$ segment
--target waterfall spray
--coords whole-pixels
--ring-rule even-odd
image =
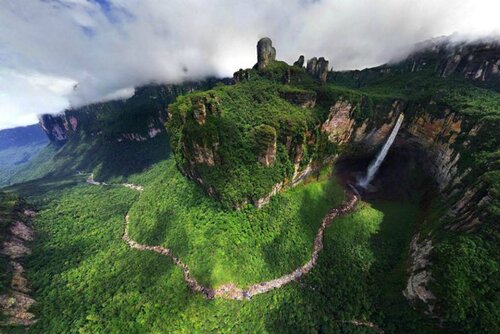
[[[389,149],[393,143],[401,125],[404,117],[405,116],[401,113],[398,118],[396,123],[391,133],[383,147],[378,154],[376,158],[370,164],[368,168],[366,176],[360,180],[359,179],[358,185],[366,189],[367,187],[373,179],[381,164],[385,158]]]

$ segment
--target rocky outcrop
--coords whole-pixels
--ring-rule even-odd
[[[455,197],[455,199],[451,201],[451,206],[445,218],[450,222],[444,226],[445,228],[451,231],[467,232],[468,233],[477,229],[486,217],[487,212],[486,208],[494,199],[494,194],[490,194],[486,189],[484,182],[479,182],[479,183],[467,189],[459,196],[454,196],[461,191],[456,187],[451,193],[449,197]]]
[[[431,239],[427,238],[419,242],[420,235],[417,233],[413,238],[410,245],[410,260],[411,264],[409,268],[408,267],[409,276],[405,290],[403,290],[403,294],[414,306],[418,302],[423,303],[426,307],[429,314],[433,312],[434,307],[433,302],[436,298],[433,293],[429,290],[428,286],[433,280],[430,269],[431,263],[429,259],[433,247]]]
[[[454,144],[462,130],[462,118],[446,108],[442,113],[429,113],[423,108],[407,116],[401,128],[400,133],[396,138],[395,145],[418,145],[426,154],[427,159],[426,168],[434,178],[439,187],[443,191],[458,179],[458,169],[457,165],[460,158],[459,152],[455,150]],[[354,115],[356,109],[350,101],[339,100],[331,108],[327,119],[321,126],[321,131],[326,134],[331,142],[345,146],[351,142],[374,148],[382,144],[389,135],[396,121],[398,115],[406,110],[408,106],[403,102],[396,100],[384,111],[385,115],[376,122],[372,119],[364,119],[361,123],[355,121]]]
[[[263,166],[268,167],[273,165],[275,161],[276,157],[276,148],[277,150],[276,144],[276,140],[275,140],[271,142],[270,142],[267,147],[265,151],[258,157],[258,160]]]
[[[35,300],[30,296],[31,288],[25,272],[23,262],[25,257],[31,255],[31,243],[34,239],[33,227],[31,221],[36,212],[26,209],[16,208],[16,212],[12,214],[13,220],[9,227],[8,234],[0,247],[0,254],[6,257],[12,276],[10,286],[6,293],[0,295],[0,312],[5,316],[5,320],[0,321],[0,325],[10,326],[14,325],[29,326],[36,322],[35,315],[29,312],[29,309],[35,304]]]
[[[408,70],[412,72],[420,71],[429,68],[434,68],[437,74],[443,77],[447,77],[453,75],[458,75],[474,81],[496,84],[500,82],[500,43],[496,41],[469,43],[464,42],[460,43],[451,42],[445,39],[435,39],[423,43],[416,46],[417,51],[412,54],[404,61]]]
[[[300,55],[297,61],[295,61],[293,65],[301,68],[304,66],[305,59],[303,55]]]
[[[62,145],[68,140],[67,131],[68,132],[66,119],[64,115],[55,115],[45,114],[40,116],[39,123],[41,127],[47,135],[50,141],[55,144]]]
[[[273,61],[276,60],[276,49],[272,46],[272,42],[270,38],[264,37],[258,41],[257,46],[257,63],[255,66],[256,69],[261,70],[263,69]]]
[[[257,152],[259,152],[258,156],[258,160],[260,164],[266,167],[271,167],[274,163],[276,158],[277,142],[277,134],[276,129],[268,125],[263,124],[258,126],[253,129],[252,133],[255,143]]]
[[[284,99],[288,101],[290,103],[299,106],[303,108],[314,108],[316,104],[316,99],[317,95],[316,92],[312,91],[308,92],[309,91],[305,91],[299,92],[301,91],[293,92],[295,91],[292,91],[288,92],[284,92],[280,93],[280,96]]]
[[[254,200],[253,204],[254,204],[255,207],[260,208],[269,203],[272,197],[276,195],[282,190],[284,186],[284,182],[280,182],[276,184],[275,184],[269,194],[261,198]]]
[[[330,72],[328,79],[332,81],[351,82],[353,86],[357,88],[372,84],[388,73],[417,72],[426,70],[435,72],[436,76],[447,77],[455,75],[471,80],[481,86],[485,86],[500,90],[500,42],[496,41],[470,43],[466,42],[459,43],[450,41],[446,38],[438,38],[415,45],[415,51],[401,61],[395,64],[386,64],[381,66],[360,71]]]
[[[341,100],[336,102],[331,108],[330,106],[329,114],[327,119],[321,126],[321,131],[325,133],[330,141],[334,143],[342,144],[346,144],[350,139],[353,128],[354,123],[354,119],[352,117],[352,113],[354,109],[350,102]]]
[[[306,69],[308,73],[309,73],[316,78],[321,82],[325,82],[327,78],[328,70],[328,66],[329,62],[323,57],[321,57],[318,59],[316,57],[310,58],[307,63],[307,67]]]
[[[457,137],[461,132],[461,126],[462,120],[449,110],[444,110],[444,117],[434,117],[426,113],[417,116],[407,127],[408,133],[415,137],[423,146],[433,151],[430,153],[433,157],[429,166],[440,189],[443,190],[449,185],[451,181],[457,174],[457,169],[456,165],[461,155],[453,149],[451,145],[455,143]]]
[[[244,81],[249,79],[250,77],[250,72],[249,70],[239,69],[238,71],[233,74],[233,81],[236,83]]]
[[[217,83],[230,84],[232,79],[216,79],[210,78],[203,81],[191,82],[181,84],[149,85],[136,88],[133,96],[125,100],[116,100],[86,105],[78,108],[69,109],[58,115],[44,114],[39,117],[40,126],[52,142],[60,146],[73,138],[81,141],[81,136],[73,136],[73,134],[83,134],[89,137],[101,137],[107,142],[125,142],[129,141],[138,142],[143,142],[156,137],[165,131],[164,124],[167,117],[167,107],[177,96],[191,92],[197,89],[210,89]]]
[[[191,164],[204,164],[208,166],[215,166],[215,159],[217,152],[218,143],[214,143],[210,148],[206,143],[202,147],[199,143],[194,143],[193,148]]]

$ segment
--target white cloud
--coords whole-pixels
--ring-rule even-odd
[[[415,43],[435,36],[452,34],[456,32],[474,37],[500,32],[500,22],[497,18],[500,8],[500,0],[383,0],[320,0],[249,0],[245,1],[223,0],[171,0],[167,1],[147,0],[50,0],[38,1],[0,0],[0,128],[33,122],[37,113],[57,112],[70,105],[74,106],[131,93],[131,87],[151,82],[178,82],[188,79],[196,79],[209,75],[228,76],[238,69],[252,66],[255,61],[255,44],[260,37],[267,36],[272,37],[279,58],[292,63],[301,53],[308,57],[325,56],[336,69],[360,68],[377,65],[405,52]],[[71,89],[77,83],[77,90]]]
[[[71,94],[75,81],[65,78],[47,76],[39,73],[23,73],[4,69],[0,69],[0,129],[35,123],[37,122],[37,114],[49,112],[57,112],[69,107],[68,96]]]

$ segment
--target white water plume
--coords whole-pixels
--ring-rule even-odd
[[[360,180],[359,179],[358,185],[366,189],[367,187],[373,179],[377,172],[380,166],[384,160],[390,148],[393,143],[401,125],[404,118],[404,115],[401,113],[398,118],[396,123],[391,133],[383,147],[374,160],[370,164],[368,168],[366,176]]]

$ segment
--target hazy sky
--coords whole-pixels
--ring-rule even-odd
[[[152,82],[177,82],[187,79],[196,79],[207,75],[230,76],[236,69],[251,67],[256,61],[256,41],[266,35],[272,39],[279,59],[292,62],[302,53],[307,58],[324,55],[335,69],[363,68],[380,64],[406,53],[414,43],[434,37],[456,33],[475,37],[500,33],[500,0],[254,0],[0,0],[0,129],[21,125],[35,123],[37,114],[58,112],[70,106],[76,106],[91,102],[125,96],[133,91],[134,86]]]

